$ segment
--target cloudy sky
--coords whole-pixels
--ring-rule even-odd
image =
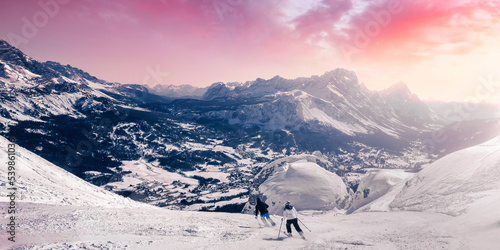
[[[379,90],[401,81],[423,99],[451,100],[460,101],[475,99],[498,102],[500,62],[500,1],[494,0],[252,0],[153,0],[149,1],[49,0],[0,1],[0,37],[41,61],[51,60],[81,68],[102,79],[121,83],[158,84],[186,84],[206,86],[219,81],[226,82],[254,80],[259,77],[267,79],[277,75],[287,78],[317,75],[336,68],[345,68],[356,72],[360,80],[370,89]]]

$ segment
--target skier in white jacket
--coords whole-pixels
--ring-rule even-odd
[[[287,219],[286,227],[287,231],[287,236],[292,236],[291,229],[291,225],[293,224],[297,232],[303,237],[303,233],[298,223],[297,214],[297,212],[293,206],[291,206],[290,201],[286,201],[283,213],[283,217]]]

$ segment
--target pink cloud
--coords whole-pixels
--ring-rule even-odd
[[[303,15],[296,18],[293,22],[296,26],[296,30],[304,37],[308,37],[322,32],[327,32],[332,30],[334,24],[340,20],[352,7],[352,2],[349,0],[323,0],[318,8],[313,9]]]
[[[361,53],[360,57],[364,60],[372,60],[371,57],[380,58],[391,60],[388,55],[394,56],[395,60],[406,62],[425,59],[421,52],[427,52],[431,58],[433,53],[448,53],[450,52],[441,50],[442,44],[461,44],[455,53],[463,53],[478,46],[481,42],[472,34],[482,32],[489,27],[492,23],[497,22],[499,15],[499,8],[493,8],[484,1],[472,1],[460,4],[456,1],[448,0],[438,2],[429,0],[420,1],[406,0],[395,1],[391,0],[385,0],[371,5],[362,13],[353,17],[346,32],[347,38],[335,36],[336,40],[331,41],[335,44],[347,43],[358,48]],[[390,3],[400,4],[400,11],[390,11]],[[355,43],[360,36],[368,38],[366,43]],[[379,13],[390,13],[389,18],[380,19]],[[484,15],[492,17],[491,19],[485,19],[477,14]]]
[[[370,42],[358,47],[354,41],[360,31],[377,18],[372,14],[387,10],[391,0],[364,1],[369,5],[359,13],[359,1],[343,0],[326,0],[291,20],[287,19],[284,7],[289,0],[262,1],[252,0],[219,0],[109,1],[87,0],[69,2],[27,43],[20,46],[22,50],[32,51],[35,58],[42,60],[55,60],[74,65],[105,79],[127,83],[140,83],[147,72],[146,68],[159,65],[171,74],[163,83],[186,83],[206,85],[216,81],[244,80],[271,76],[285,72],[293,72],[311,65],[328,64],[332,67],[342,67],[335,54],[331,54],[322,42],[326,43],[335,50],[346,45],[357,47],[358,51],[352,59],[368,63],[384,61],[407,63],[426,59],[434,53],[467,53],[473,48],[481,45],[483,34],[493,35],[490,25],[499,19],[499,3],[494,1],[462,1],[400,0],[401,11],[391,14],[390,21],[369,37]],[[30,18],[41,9],[36,1],[0,1],[0,36],[4,37],[9,32],[20,32],[23,25],[22,16]],[[454,45],[447,47],[442,44]]]

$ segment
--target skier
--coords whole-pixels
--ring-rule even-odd
[[[272,226],[274,226],[276,225],[274,221],[270,218],[269,213],[267,209],[269,206],[265,203],[259,198],[257,198],[257,203],[255,207],[255,214],[256,220],[258,215],[260,212],[261,218],[262,222],[263,221],[265,226],[268,226],[266,219],[270,222]]]
[[[286,201],[283,213],[283,217],[287,219],[286,226],[287,231],[286,235],[290,237],[292,236],[291,228],[291,224],[293,224],[297,232],[304,238],[303,233],[298,223],[297,215],[297,211],[295,209],[290,203],[290,201]]]

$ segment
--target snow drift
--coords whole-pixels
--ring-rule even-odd
[[[110,192],[89,183],[58,167],[35,154],[23,148],[16,145],[16,185],[18,192],[18,199],[22,202],[28,202],[48,204],[86,206],[113,207],[143,207],[148,205],[139,203]],[[0,162],[7,162],[7,147],[10,142],[5,138],[0,136]],[[7,202],[8,200],[6,188],[0,188],[0,202]],[[0,168],[0,176],[7,176],[7,168]],[[7,178],[0,179],[0,186],[7,187]]]
[[[477,202],[485,203],[485,199],[494,201],[491,197],[500,194],[500,136],[494,139],[482,144],[459,151],[455,152],[440,159],[425,168],[407,183],[391,205],[392,209],[410,210],[419,211],[432,211],[456,216],[465,213],[470,206]],[[488,204],[482,204],[483,207]]]
[[[395,170],[384,169],[380,170],[373,170],[364,177],[360,182],[351,207],[347,212],[350,213],[357,211],[389,211],[389,205],[402,188],[403,188],[405,181],[412,177],[412,173],[405,172],[404,170]]]
[[[279,163],[272,163],[262,170],[258,177],[263,173],[268,172],[268,176],[258,188],[265,201],[269,206],[269,213],[281,215],[282,210],[286,201],[289,200],[295,206],[297,210],[320,210],[345,209],[350,205],[351,197],[348,188],[339,176],[326,170],[316,163],[322,164],[321,157],[308,155],[288,157],[279,161]],[[250,204],[247,205],[246,209],[251,210]]]

